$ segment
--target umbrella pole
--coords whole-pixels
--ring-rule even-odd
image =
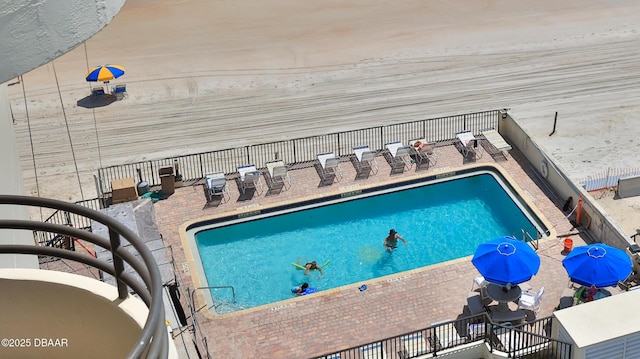
[[[105,87],[106,87],[105,92],[107,95],[109,92],[108,87],[109,81],[104,81]]]

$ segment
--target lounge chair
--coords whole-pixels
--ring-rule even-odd
[[[285,191],[287,188],[285,184],[286,182],[291,188],[291,180],[289,176],[287,167],[282,160],[275,160],[265,163],[268,170],[272,184],[282,184]]]
[[[516,351],[520,349],[521,345],[522,336],[520,332],[511,328],[512,327],[506,326],[508,327],[498,327],[494,329],[494,333],[499,342],[498,344],[501,346],[503,351],[508,352],[512,352]]]
[[[222,202],[224,200],[226,195],[227,201],[230,197],[230,193],[228,188],[226,185],[226,179],[223,171],[218,171],[217,172],[207,173],[205,176],[205,187],[206,191],[207,203],[212,202],[214,197],[220,196]]]
[[[460,336],[454,324],[451,320],[448,319],[443,321],[432,323],[431,326],[434,327],[435,335],[437,340],[440,345],[440,349],[449,348],[466,342],[466,336]]]
[[[540,309],[542,300],[542,296],[544,292],[544,287],[542,287],[536,292],[531,292],[529,291],[523,292],[518,302],[518,309],[524,309],[531,310],[536,317]]]
[[[482,146],[478,146],[478,139],[469,131],[467,130],[456,133],[456,136],[459,141],[457,146],[464,157],[469,160],[469,159],[473,160],[481,158],[483,153]]]
[[[394,170],[402,169],[403,172],[405,168],[410,170],[413,165],[410,155],[411,147],[403,145],[399,140],[395,142],[390,142],[385,144],[386,149],[388,150],[391,156],[392,161],[391,165]]]
[[[360,347],[362,354],[365,359],[386,359],[387,357],[386,353],[383,346],[381,342],[376,343]]]
[[[252,164],[253,165],[246,165],[237,167],[237,170],[240,176],[240,189],[242,193],[246,193],[246,189],[254,188],[257,192],[260,188],[259,194],[263,191],[263,185],[260,178],[260,172],[256,168],[256,166]]]
[[[429,165],[436,165],[438,157],[435,152],[436,142],[427,142],[425,138],[420,138],[409,141],[410,148],[412,149],[416,159],[416,162],[420,165],[426,162]],[[415,146],[419,142],[422,144],[419,146]]]
[[[505,160],[507,160],[507,154],[512,148],[496,130],[492,128],[488,129],[484,129],[480,131],[485,138],[489,145],[488,150],[493,158],[496,159],[496,157],[501,157]]]
[[[486,323],[478,323],[474,324],[470,323],[468,326],[469,339],[472,340],[484,339],[487,325]]]
[[[366,145],[362,146],[353,147],[353,151],[356,156],[357,161],[356,164],[356,169],[358,173],[362,173],[366,170],[374,174],[378,173],[378,168],[377,164],[375,160],[375,152],[370,150],[369,146]]]
[[[403,350],[398,353],[401,358],[412,358],[428,352],[430,347],[424,339],[422,333],[413,334],[401,337],[401,341],[403,346]]]
[[[343,176],[342,170],[339,165],[340,161],[340,158],[335,156],[333,152],[327,152],[316,155],[321,166],[322,170],[320,174],[323,180],[330,178],[337,181],[341,180]]]

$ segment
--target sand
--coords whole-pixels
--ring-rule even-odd
[[[23,76],[22,82],[8,88],[27,192],[31,194],[71,201],[97,197],[93,176],[100,167],[392,123],[506,107],[574,180],[615,168],[639,167],[637,158],[640,142],[636,139],[640,99],[639,81],[640,3],[634,0],[578,0],[525,2],[508,0],[404,1],[357,0],[305,1],[159,1],[129,0],[111,24],[80,47]],[[87,106],[91,85],[83,80],[87,68],[104,63],[117,63],[126,67],[126,75],[112,83],[127,83],[129,98],[99,107]],[[555,112],[560,113],[556,133],[550,137]]]

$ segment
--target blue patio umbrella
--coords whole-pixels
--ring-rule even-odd
[[[511,284],[516,285],[527,281],[538,272],[540,265],[540,259],[536,252],[525,242],[516,240],[508,237],[502,237],[479,245],[471,261],[485,279],[486,281],[501,285]]]
[[[566,270],[572,282],[587,286],[604,287],[617,285],[618,281],[623,281],[632,273],[632,263],[630,258],[623,250],[600,243],[576,247],[564,258],[562,263]]]

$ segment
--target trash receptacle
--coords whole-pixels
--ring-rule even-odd
[[[169,195],[175,193],[175,182],[174,167],[164,167],[159,169],[159,175],[161,182],[161,192],[165,195]]]
[[[139,196],[141,196],[149,192],[149,183],[145,181],[142,181],[137,184],[137,191]]]

